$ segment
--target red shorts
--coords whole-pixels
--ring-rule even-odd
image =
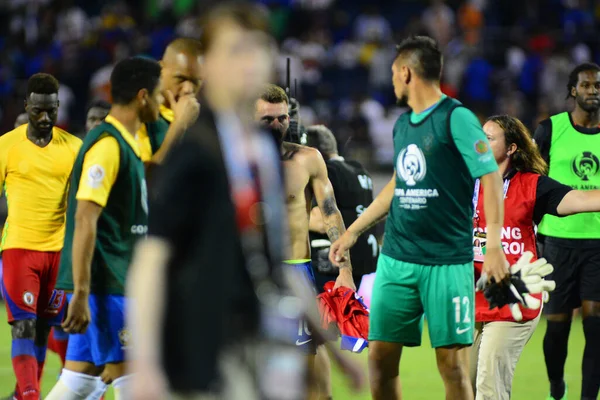
[[[60,258],[60,252],[44,252],[20,249],[7,249],[2,252],[2,258],[3,272],[1,289],[5,301],[9,323],[19,320],[42,318],[47,320],[52,325],[60,325],[63,315],[66,298],[63,291],[55,290]]]

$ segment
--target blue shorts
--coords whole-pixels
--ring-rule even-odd
[[[293,339],[297,347],[304,352],[308,354],[316,354],[316,345],[313,340],[311,332],[307,320],[302,319],[298,321],[299,325],[296,333],[295,331]],[[286,266],[294,268],[306,278],[306,283],[315,291],[315,280],[310,260],[292,260],[290,261],[285,261]],[[316,290],[315,295],[316,297]]]
[[[121,363],[125,361],[125,353],[130,337],[129,333],[125,326],[125,316],[126,300],[124,296],[114,295],[98,295],[90,294],[89,303],[91,315],[91,322],[86,332],[82,334],[70,334],[69,339],[66,360],[71,361],[88,362],[100,366],[110,363]],[[71,300],[72,294],[68,294],[67,299]]]

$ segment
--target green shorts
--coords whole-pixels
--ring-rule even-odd
[[[472,262],[466,264],[430,266],[399,261],[381,254],[378,261],[377,270],[372,293],[370,312],[369,341],[379,341],[401,343],[407,346],[420,346],[422,333],[423,316],[426,315],[431,343],[433,348],[456,345],[472,345],[474,336],[474,268]]]

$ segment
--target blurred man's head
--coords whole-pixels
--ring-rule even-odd
[[[393,78],[393,84],[396,97],[400,105],[407,105],[409,101],[410,87],[419,82],[432,83],[440,83],[443,61],[443,56],[436,43],[432,38],[424,36],[413,36],[402,41],[397,47],[397,56],[392,66]]]
[[[220,96],[222,101],[236,104],[255,101],[261,89],[268,81],[272,73],[273,61],[273,42],[268,34],[269,22],[267,14],[259,6],[247,2],[218,5],[205,16],[201,41],[201,45],[204,52],[203,73],[207,90],[206,96]]]
[[[593,63],[585,63],[577,66],[570,74],[567,86],[568,90],[568,97],[573,97],[576,102],[576,106],[589,113],[595,112],[600,109],[600,66]]]
[[[121,61],[116,64],[111,75],[111,96],[113,101],[113,105],[130,107],[135,108],[138,113],[141,122],[145,123],[155,121],[159,118],[159,108],[163,101],[161,82],[160,78],[161,68],[157,62],[145,58],[137,57],[132,57]]]
[[[269,83],[264,89],[256,103],[255,114],[255,120],[264,128],[274,134],[277,142],[281,143],[287,132],[290,124],[290,119],[288,111],[288,98],[284,90],[280,87]]]
[[[88,132],[92,129],[101,124],[109,113],[111,106],[108,102],[102,100],[98,100],[93,102],[89,105],[88,110],[86,116],[86,132]]]
[[[59,103],[58,97],[59,83],[52,75],[44,73],[38,73],[29,78],[27,86],[27,96],[25,102],[25,108],[29,121],[29,126],[36,132],[42,135],[49,135],[51,132],[57,120]]]
[[[28,123],[29,117],[27,113],[21,113],[16,117],[14,128],[16,128],[20,126]]]
[[[337,142],[333,134],[330,129],[323,125],[314,125],[307,128],[306,137],[307,140],[306,145],[317,149],[326,160],[330,158],[338,155],[338,151]]]
[[[200,41],[192,38],[178,38],[169,44],[160,62],[162,69],[162,74],[161,74],[163,89],[171,92],[177,101],[180,96],[197,94],[201,87],[202,81],[202,54]],[[170,108],[174,105],[164,104]]]

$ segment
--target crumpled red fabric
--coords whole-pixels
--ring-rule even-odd
[[[317,296],[319,308],[321,316],[321,323],[323,328],[329,331],[336,328],[342,336],[348,336],[354,338],[367,340],[369,328],[369,310],[354,290],[346,287],[341,287],[333,289],[335,282],[331,281],[324,285],[325,292]]]

